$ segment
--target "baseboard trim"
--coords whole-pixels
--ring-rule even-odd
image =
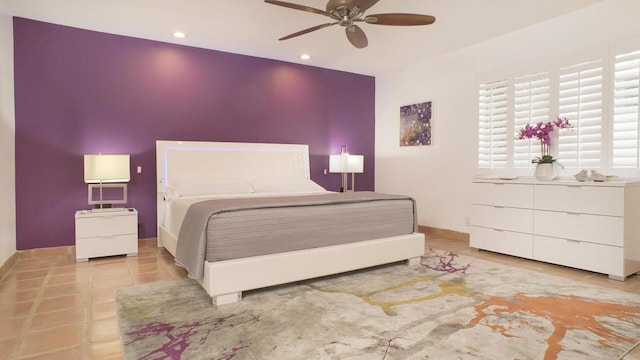
[[[18,260],[19,256],[19,254],[16,250],[9,258],[4,261],[2,265],[0,265],[0,280],[2,280],[7,273],[8,273]]]
[[[443,237],[455,240],[460,240],[469,241],[471,234],[448,229],[444,229],[427,226],[422,225],[418,225],[418,231],[426,235],[430,235],[434,236]]]

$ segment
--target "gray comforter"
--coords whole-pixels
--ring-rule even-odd
[[[218,261],[349,243],[412,233],[416,230],[415,202],[410,197],[369,192],[348,192],[344,193],[325,193],[315,195],[207,200],[193,204],[189,207],[179,233],[176,254],[176,263],[187,270],[189,277],[200,280],[203,276],[205,261]]]

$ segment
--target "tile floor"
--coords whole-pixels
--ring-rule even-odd
[[[26,258],[22,256],[0,282],[0,360],[10,359],[122,359],[122,354],[117,325],[115,301],[115,289],[143,283],[184,278],[185,272],[173,264],[173,259],[165,250],[156,248],[154,240],[142,240],[140,245],[138,257],[123,256],[93,259],[86,263],[76,263],[72,248],[51,253],[41,257]],[[640,275],[633,275],[624,282],[609,280],[606,276],[482,251],[474,251],[469,248],[468,241],[427,236],[426,246],[556,274],[614,289],[640,294]]]
[[[30,258],[21,257],[0,282],[0,360],[11,359],[123,359],[116,318],[115,289],[143,283],[184,278],[186,272],[173,264],[173,259],[168,252],[155,246],[155,239],[141,241],[137,257],[119,256],[95,259],[82,263],[76,263],[73,248],[57,248],[45,256]]]

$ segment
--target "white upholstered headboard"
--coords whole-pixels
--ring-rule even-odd
[[[309,157],[308,145],[288,144],[213,142],[172,141],[156,141],[157,187],[159,193],[164,192],[168,186],[178,181],[200,178],[212,179],[219,178],[232,178],[249,179],[261,177],[280,176],[310,178]]]
[[[161,226],[165,210],[165,193],[168,187],[177,182],[199,179],[213,180],[218,179],[240,179],[249,180],[268,177],[282,177],[310,179],[309,154],[308,145],[286,144],[212,142],[168,141],[158,140],[156,144],[157,188],[157,228],[159,241],[161,232]]]

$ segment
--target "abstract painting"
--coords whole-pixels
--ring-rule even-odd
[[[430,145],[431,143],[432,129],[432,101],[429,101],[400,107],[400,146],[415,146]]]

